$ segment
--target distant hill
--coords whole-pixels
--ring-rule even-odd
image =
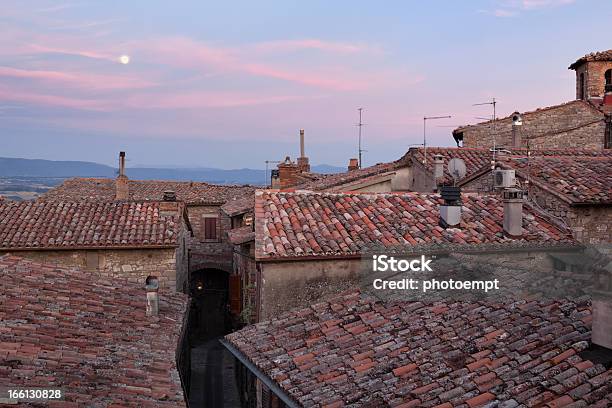
[[[79,161],[56,161],[37,159],[9,158],[0,158],[0,177],[68,178],[73,177],[115,177],[118,170],[110,166],[91,162]],[[251,184],[260,185],[266,182],[265,170],[253,169],[246,168],[229,170],[212,168],[153,168],[137,167],[126,169],[127,175],[132,179],[142,179],[189,180],[223,184]],[[324,173],[335,173],[345,171],[344,168],[327,165],[312,166],[312,171]]]

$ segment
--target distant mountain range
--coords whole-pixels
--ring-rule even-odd
[[[26,177],[43,178],[96,177],[112,178],[116,177],[117,169],[109,166],[92,162],[78,161],[56,161],[37,159],[9,158],[0,158],[0,177]],[[248,184],[261,185],[266,182],[265,170],[244,168],[228,170],[213,168],[176,168],[134,167],[125,169],[128,177],[132,179],[154,179],[171,180],[202,181],[221,184]],[[312,172],[325,173],[336,173],[345,171],[345,168],[326,165],[312,166]]]

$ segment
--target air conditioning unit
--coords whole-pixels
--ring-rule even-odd
[[[516,183],[515,170],[495,170],[494,175],[494,188],[507,188],[514,187]]]

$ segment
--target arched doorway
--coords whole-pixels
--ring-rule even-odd
[[[222,270],[210,268],[206,268],[192,272],[190,283],[190,294],[192,298],[192,305],[193,311],[190,323],[193,341],[199,342],[218,337],[227,334],[231,328],[231,321],[229,312],[228,273]]]

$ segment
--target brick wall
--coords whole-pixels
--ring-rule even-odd
[[[521,135],[522,142],[521,147],[526,147],[528,139],[531,148],[576,148],[603,149],[605,132],[606,127],[604,114],[593,108],[585,102],[577,101],[528,113],[523,116],[523,125],[516,128]],[[489,148],[493,146],[492,134],[496,134],[496,146],[512,147],[513,140],[512,136],[513,128],[511,118],[505,118],[495,121],[495,130],[492,122],[463,128],[463,146],[472,148]]]
[[[604,97],[605,81],[604,75],[606,70],[612,69],[612,61],[592,61],[583,64],[576,69],[576,98],[579,99],[581,95],[580,84],[581,84],[580,75],[584,73],[584,84],[585,90],[584,96],[586,99],[593,98],[600,98]]]
[[[119,249],[97,250],[53,250],[19,251],[11,252],[12,254],[36,261],[66,267],[74,267],[82,269],[84,273],[94,273],[109,278],[127,278],[129,282],[141,283],[143,287],[143,297],[145,279],[151,275],[157,276],[161,287],[175,289],[177,285],[177,269],[182,268],[177,263],[177,254],[182,248],[162,248],[158,249]],[[11,251],[5,251],[0,254],[4,254]]]

